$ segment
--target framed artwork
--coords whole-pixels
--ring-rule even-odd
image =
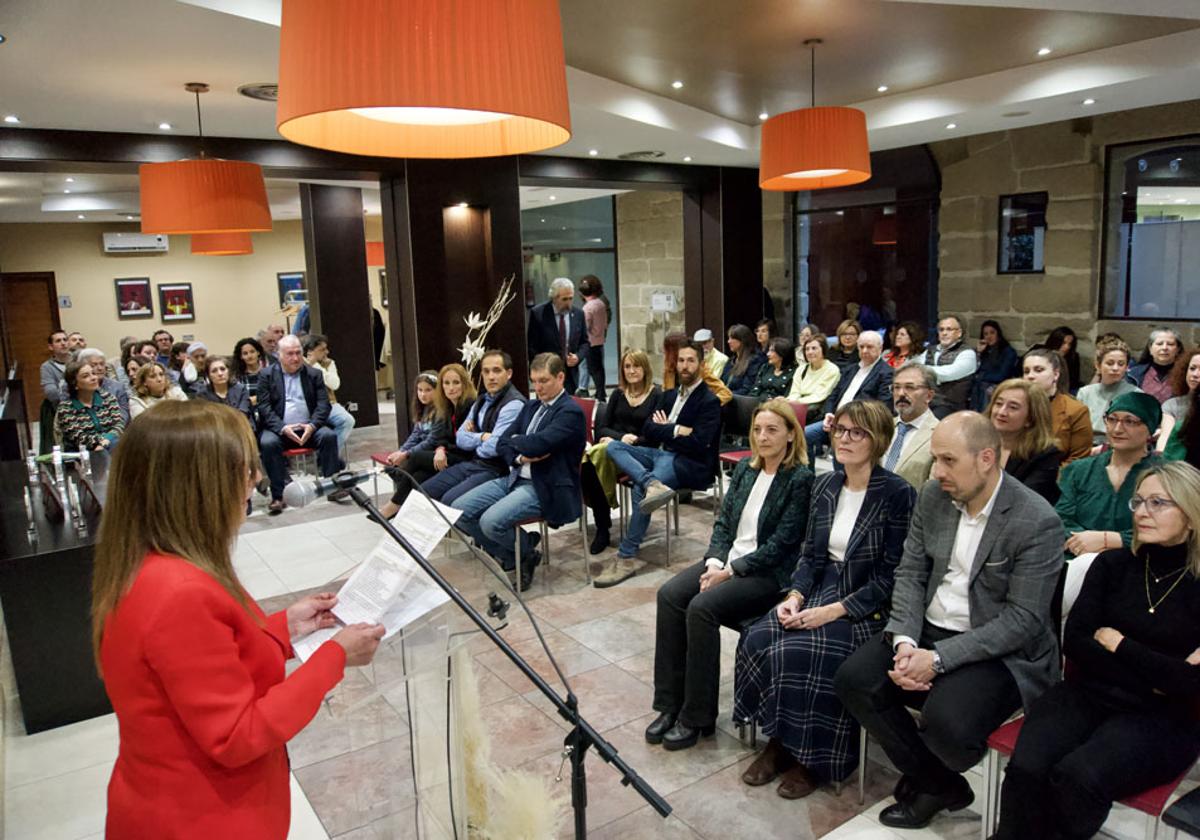
[[[1040,192],[1001,196],[999,201],[997,274],[1010,274],[1044,273],[1044,246],[1047,227],[1046,220],[1048,193]]]
[[[114,280],[119,320],[153,318],[153,304],[149,278],[118,278]]]
[[[294,303],[299,304],[307,301],[305,272],[285,272],[277,273],[277,278],[280,310]]]
[[[378,269],[379,297],[382,307],[388,308],[388,293],[386,269]]]
[[[176,283],[174,284],[160,284],[158,288],[162,323],[179,322],[190,322],[195,320],[194,302],[191,283]]]

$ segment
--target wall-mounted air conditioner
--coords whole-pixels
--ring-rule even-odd
[[[168,251],[168,236],[160,234],[145,234],[133,232],[102,233],[104,254],[152,253],[164,253]]]

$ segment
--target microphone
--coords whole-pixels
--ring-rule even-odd
[[[368,481],[376,474],[374,470],[365,470],[356,473],[345,471],[330,477],[313,480],[294,480],[284,487],[283,498],[286,505],[298,508],[306,506],[317,498],[340,489],[348,489]]]

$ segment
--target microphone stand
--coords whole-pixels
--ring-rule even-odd
[[[331,479],[341,489],[348,490],[353,501],[387,532],[459,608],[555,707],[559,714],[574,726],[564,740],[563,756],[571,765],[571,799],[574,818],[575,838],[583,840],[587,833],[586,814],[587,798],[585,760],[587,749],[594,747],[598,756],[621,772],[623,785],[630,786],[665,819],[673,809],[655,790],[618,756],[618,751],[608,742],[579,714],[577,699],[569,689],[565,700],[531,667],[491,625],[380,512],[371,499],[358,485],[353,473],[342,473]]]

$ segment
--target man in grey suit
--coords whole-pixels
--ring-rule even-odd
[[[1022,706],[1027,707],[1059,677],[1059,650],[1050,606],[1060,578],[1063,528],[1053,508],[1042,498],[1003,473],[998,464],[1000,440],[987,418],[973,412],[960,412],[943,419],[932,436],[933,480],[920,493],[893,588],[891,615],[884,632],[851,655],[835,675],[835,692],[903,774],[895,790],[897,802],[880,812],[880,822],[894,828],[924,828],[942,809],[959,810],[974,801],[971,788],[961,774],[984,757],[988,735]],[[924,728],[921,732],[905,706],[921,708]]]

